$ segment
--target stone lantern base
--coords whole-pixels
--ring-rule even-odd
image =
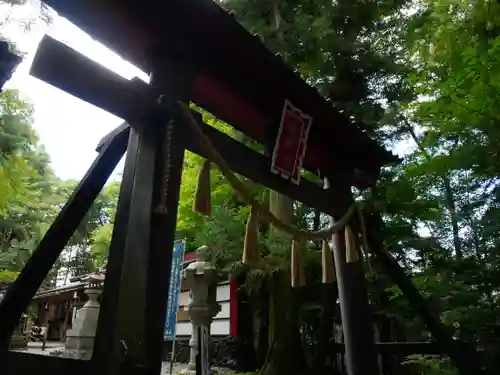
[[[13,334],[11,338],[10,344],[10,348],[13,349],[26,349],[28,345],[28,336],[24,334],[23,335],[22,328],[25,323],[25,317],[23,317],[20,322]]]

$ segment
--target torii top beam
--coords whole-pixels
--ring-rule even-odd
[[[269,145],[275,139],[285,99],[290,101],[313,119],[303,166],[311,171],[331,175],[339,171],[350,179],[349,183],[359,187],[367,187],[362,181],[356,178],[356,170],[361,171],[375,181],[382,166],[397,159],[381,147],[358,127],[337,111],[313,88],[306,83],[278,57],[265,48],[258,38],[251,35],[229,14],[212,0],[44,0],[45,3],[99,41],[145,71],[149,71],[146,57],[153,49],[196,72],[190,95],[191,100],[259,142]]]
[[[14,71],[23,58],[9,51],[9,47],[8,43],[4,41],[0,41],[0,93],[4,85],[11,77]]]

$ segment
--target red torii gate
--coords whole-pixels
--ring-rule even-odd
[[[46,4],[134,64],[151,74],[151,85],[135,80],[127,81],[47,36],[40,45],[31,74],[128,121],[105,138],[98,147],[99,155],[0,305],[0,363],[6,364],[8,374],[42,371],[54,375],[65,373],[83,374],[92,371],[102,374],[140,373],[157,375],[160,369],[163,329],[171,253],[166,251],[173,244],[184,149],[188,149],[206,157],[206,152],[186,128],[175,126],[167,132],[164,125],[177,116],[174,104],[178,101],[194,102],[267,147],[267,157],[255,152],[198,120],[205,134],[228,162],[232,170],[329,214],[338,221],[353,202],[351,187],[367,188],[375,184],[382,166],[396,159],[367,136],[360,125],[356,126],[339,113],[312,88],[214,2],[206,0],[45,0]],[[107,270],[107,274],[93,358],[88,363],[7,352],[8,342],[20,316],[126,149],[127,155]],[[361,262],[345,264],[345,253],[340,245],[335,251],[338,283],[349,375],[376,374],[376,360],[371,321]],[[303,167],[330,180],[330,188],[326,190],[306,180],[293,184],[272,173],[270,154],[278,134],[283,107],[289,101],[312,120]],[[471,358],[461,360],[461,351],[441,325],[423,308],[422,314],[435,338],[441,341],[464,374],[470,372]],[[424,304],[421,297],[391,258],[379,250],[378,255],[418,310]],[[159,202],[165,168],[169,171],[166,202],[167,215],[156,215],[153,209]],[[381,249],[379,237],[370,236],[372,249]],[[353,219],[351,225],[356,228],[358,223]]]

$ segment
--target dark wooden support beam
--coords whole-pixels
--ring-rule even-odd
[[[164,156],[165,147],[161,145],[157,154],[155,172],[155,182],[152,205],[152,210],[160,204],[162,194],[167,194],[167,214],[152,214],[151,223],[151,237],[149,246],[148,265],[148,273],[145,311],[148,322],[146,329],[146,357],[151,375],[156,375],[160,373],[163,354],[165,320],[171,268],[173,246],[175,239],[176,226],[184,151],[180,126],[176,127],[172,139],[173,143],[170,149],[170,158],[168,162]],[[167,185],[163,186],[165,182],[164,175],[166,162],[171,166]],[[159,141],[163,142],[163,136]]]
[[[113,140],[104,146],[96,159],[72,194],[32,255],[16,280],[9,288],[3,300],[0,304],[0,354],[8,350],[10,338],[18,324],[23,312],[25,311],[33,297],[62,251],[84,217],[124,153],[127,146],[127,131],[116,134]]]
[[[432,313],[427,303],[424,298],[407,275],[404,270],[391,255],[384,250],[382,236],[384,225],[380,213],[375,212],[370,215],[366,215],[365,220],[367,228],[367,237],[370,248],[376,255],[375,259],[379,263],[392,279],[395,284],[400,288],[403,294],[407,299],[411,307],[423,321],[431,334],[441,348],[441,353],[447,354],[456,366],[461,375],[473,375],[486,374],[482,368],[480,356],[473,346],[461,343],[453,339],[453,335],[450,329],[443,324],[437,314]]]
[[[346,251],[344,230],[342,230],[333,235],[334,259],[338,285],[342,324],[345,346],[345,361],[349,375],[379,375],[377,356],[375,350],[372,317],[367,294],[362,260],[351,264],[346,262]],[[349,186],[338,187],[344,189],[344,195],[350,195],[350,199],[345,200],[332,194],[330,201],[335,202],[345,212],[354,201]],[[349,224],[354,231],[357,226],[355,216]],[[328,192],[335,181],[330,178]],[[333,222],[341,217],[333,217]]]
[[[162,127],[157,139],[154,172],[153,198],[151,203],[150,238],[148,256],[146,303],[144,311],[148,322],[145,333],[146,355],[148,366],[148,375],[156,375],[161,373],[161,368],[164,344],[164,332],[173,248],[175,239],[179,200],[186,141],[187,135],[181,124],[172,122],[167,130],[167,126]],[[181,96],[189,87],[189,77],[185,75],[178,78],[177,83],[172,82],[170,96],[177,91]],[[166,213],[154,212],[163,202],[166,206]],[[151,80],[152,86],[156,84],[157,76],[153,71]],[[164,94],[162,98],[168,101],[167,95]]]
[[[13,53],[9,49],[9,44],[5,41],[0,41],[0,92],[2,92],[2,89],[5,83],[11,78],[13,73],[17,66],[21,63],[22,59],[21,57]]]
[[[155,171],[154,170],[159,132],[159,127],[145,127],[143,131],[131,129],[129,143],[119,197],[108,261],[100,313],[92,360],[94,372],[101,374],[116,374],[124,363],[130,364],[135,368],[147,369],[145,336],[147,321],[144,312],[146,301],[148,257],[145,248],[150,242],[150,223]]]
[[[144,92],[143,88],[144,82],[136,78],[130,80],[126,79],[60,42],[46,35],[40,43],[31,66],[30,74],[66,92],[117,116],[136,126],[143,124],[149,124],[157,119],[160,109],[153,99],[158,96],[151,92]]]
[[[182,129],[172,122],[168,126],[171,130],[167,131],[166,110],[161,122],[130,129],[130,137],[107,267],[107,272],[92,362],[94,372],[102,374],[116,374],[128,368],[140,374],[156,375],[160,372],[162,355],[164,323],[171,257],[174,239],[184,151],[185,138],[182,134]],[[168,209],[166,214],[157,213],[156,209],[162,201]],[[170,139],[167,145],[167,132]]]
[[[114,129],[103,137],[102,137],[97,146],[95,150],[98,152],[100,152],[102,148],[106,146],[116,135],[124,131],[128,133],[130,131],[130,127],[128,123],[124,122],[119,126]],[[128,139],[128,134],[127,137]]]

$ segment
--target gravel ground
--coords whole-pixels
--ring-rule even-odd
[[[46,350],[44,351],[41,350],[41,344],[35,343],[29,343],[28,349],[22,351],[29,353],[39,355],[53,355],[63,350],[65,345],[59,343],[55,344],[47,344]],[[173,375],[178,375],[180,371],[181,371],[187,367],[187,363],[175,363],[173,367]],[[223,368],[213,367],[212,369],[218,373],[218,375],[231,375],[235,372],[227,368]],[[160,375],[165,375],[169,374],[169,362],[162,362],[162,370]]]
[[[231,375],[235,372],[227,368],[213,367],[212,366],[212,370],[213,370],[219,375]],[[171,375],[177,375],[181,371],[187,367],[187,364],[183,363],[175,363],[173,367],[173,374]],[[162,374],[160,375],[168,375],[169,373],[169,363],[167,362],[163,362],[162,369]]]

